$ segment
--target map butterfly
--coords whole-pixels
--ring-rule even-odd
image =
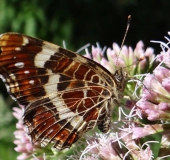
[[[13,99],[17,101],[21,105],[25,106],[25,109],[23,117],[24,124],[27,128],[29,134],[33,143],[38,142],[46,146],[47,144],[52,143],[54,148],[61,150],[65,148],[69,148],[74,143],[86,132],[96,126],[103,132],[107,132],[108,131],[114,107],[122,101],[123,93],[126,83],[126,73],[121,69],[112,74],[102,66],[100,64],[78,54],[48,42],[20,34],[16,33],[6,33],[1,35],[0,36],[0,74],[6,85],[8,91]]]

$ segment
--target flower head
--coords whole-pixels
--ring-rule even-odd
[[[93,60],[101,64],[102,65],[112,73],[113,73],[118,69],[121,67],[126,69],[126,72],[130,75],[139,74],[147,70],[148,70],[148,62],[150,62],[154,60],[155,56],[153,53],[154,53],[154,50],[151,48],[147,48],[145,52],[144,47],[144,45],[142,41],[139,41],[137,44],[135,49],[133,51],[132,47],[123,46],[122,49],[119,47],[117,43],[113,43],[113,48],[109,48],[106,50],[106,54],[107,60],[104,55],[105,48],[102,50],[99,45],[98,43],[97,46],[98,47],[92,46],[91,56],[92,55]],[[88,51],[87,51],[85,56],[87,57],[91,57],[88,55],[90,55]]]
[[[141,96],[142,98],[138,101],[136,105],[140,108],[142,112],[148,119],[153,121],[162,119],[163,120],[170,120],[170,70],[166,64],[167,64],[168,61],[167,58],[168,57],[162,56],[162,61],[163,63],[154,69],[153,74],[148,74],[145,78],[143,82],[144,84],[143,91]],[[166,55],[168,54],[166,53],[165,53]]]
[[[166,147],[167,149],[167,144],[169,144],[169,134],[167,134],[170,130],[170,123],[169,125],[170,119],[170,49],[168,46],[169,42],[166,44],[162,42],[159,43],[162,45],[163,50],[161,54],[157,55],[156,60],[159,64],[153,71],[153,73],[150,73],[145,76],[143,83],[143,87],[141,97],[137,103],[136,102],[137,110],[142,113],[141,114],[143,119],[146,119],[153,122],[149,124],[144,123],[144,121],[140,121],[143,123],[143,126],[137,127],[133,129],[133,137],[139,138],[152,135],[158,133],[162,136],[162,140],[158,143],[161,143],[160,151],[159,152],[158,157],[169,157],[169,150],[167,153]],[[166,143],[164,142],[167,141]]]

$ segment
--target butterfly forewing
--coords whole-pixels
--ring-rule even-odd
[[[119,73],[115,73],[115,75],[111,75],[106,69],[97,63],[91,60],[53,44],[37,39],[20,34],[14,33],[8,33],[0,35],[0,72],[11,96],[20,104],[25,106],[24,117],[24,124],[28,129],[28,133],[31,137],[33,142],[37,141],[45,145],[49,143],[53,143],[55,148],[59,150],[66,148],[68,148],[81,137],[83,133],[98,125],[99,129],[103,132],[107,132],[109,128],[109,125],[113,109],[115,103],[119,103],[123,92],[125,83],[124,78],[124,74],[121,69]],[[118,88],[122,88],[119,92]]]

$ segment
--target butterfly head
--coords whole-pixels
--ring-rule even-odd
[[[121,67],[118,71],[117,69],[113,75],[113,77],[114,77],[117,88],[118,91],[123,92],[124,91],[127,80],[128,79],[126,71],[125,73]]]

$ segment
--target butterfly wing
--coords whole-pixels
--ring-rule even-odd
[[[28,129],[28,133],[31,137],[33,142],[38,141],[45,145],[49,143],[54,143],[54,147],[59,150],[70,147],[84,132],[98,125],[100,130],[104,132],[108,130],[109,123],[113,108],[111,100],[111,97],[116,96],[111,92],[113,87],[116,91],[116,85],[113,78],[108,71],[97,63],[89,59],[50,43],[30,37],[15,33],[7,33],[0,36],[0,72],[6,84],[8,90],[13,99],[18,101],[18,103],[25,106],[24,119],[24,123]]]

